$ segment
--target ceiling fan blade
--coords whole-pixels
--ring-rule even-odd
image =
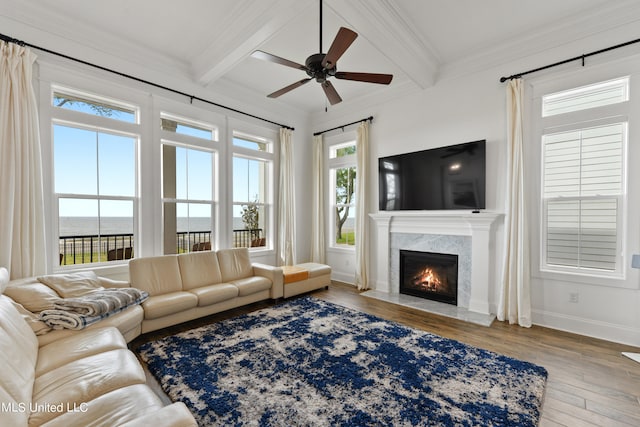
[[[341,98],[334,87],[329,81],[326,81],[321,85],[331,105],[334,105],[341,102],[342,100]]]
[[[323,68],[327,69],[331,69],[335,67],[337,62],[339,59],[354,41],[358,36],[358,34],[351,30],[341,26],[333,42],[323,60],[322,63]]]
[[[260,50],[256,50],[250,55],[255,58],[271,62],[302,70],[306,71],[308,69],[304,65],[276,56]]]
[[[392,81],[393,75],[387,74],[366,73],[350,72],[335,72],[335,78],[340,79],[372,83],[383,84],[387,85]]]
[[[268,95],[266,95],[270,98],[276,98],[288,92],[305,84],[311,80],[311,78],[306,78],[308,79],[303,79],[299,81],[285,87]]]

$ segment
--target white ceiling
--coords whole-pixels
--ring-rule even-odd
[[[0,0],[0,16],[30,28],[112,55],[157,71],[175,70],[197,84],[211,88],[237,88],[260,97],[306,77],[305,72],[251,58],[251,51],[259,49],[301,64],[319,49],[319,0],[155,0],[111,0],[107,2],[72,0]],[[536,36],[578,25],[585,30],[573,33],[575,38],[602,30],[602,22],[589,28],[587,23],[596,21],[604,14],[620,16],[609,25],[621,24],[620,19],[637,19],[638,12],[630,18],[625,8],[637,11],[640,0],[417,0],[324,0],[323,45],[325,53],[341,25],[352,29],[360,35],[338,63],[338,70],[394,74],[394,81],[388,86],[331,79],[346,104],[365,97],[388,96],[401,89],[419,90],[433,85],[446,68],[520,42],[521,50],[536,49]],[[325,109],[325,95],[317,83],[311,82],[270,102],[283,103],[309,113]],[[24,40],[54,50],[64,50],[57,46],[48,45],[46,40]],[[510,60],[506,49],[502,61]],[[558,44],[569,41],[558,39]]]

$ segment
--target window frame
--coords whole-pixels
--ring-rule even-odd
[[[336,229],[336,209],[338,206],[336,199],[336,171],[339,169],[349,168],[353,167],[356,172],[356,180],[358,175],[357,166],[357,153],[338,157],[332,157],[332,153],[340,149],[352,146],[355,148],[356,144],[356,135],[354,131],[327,138],[325,142],[326,151],[325,155],[327,167],[329,184],[328,186],[328,207],[329,211],[328,218],[327,248],[336,251],[343,251],[351,253],[355,253],[355,241],[356,237],[354,228],[354,244],[340,244],[335,241]],[[352,203],[348,204],[353,210],[354,216],[356,211],[356,201],[354,196]],[[356,187],[356,182],[354,179],[354,187]]]
[[[254,205],[263,207],[264,211],[264,246],[247,247],[251,253],[270,253],[275,251],[277,229],[276,228],[276,215],[275,200],[277,200],[277,187],[276,174],[278,149],[277,134],[274,130],[248,124],[235,119],[229,126],[229,162],[230,166],[229,175],[230,189],[228,196],[228,203],[229,221],[227,226],[229,235],[229,247],[235,247],[234,224],[234,207],[245,205]],[[267,181],[265,187],[266,193],[263,202],[255,203],[248,201],[236,201],[233,194],[234,180],[234,158],[253,160],[264,162],[266,169],[265,176]],[[266,144],[264,151],[233,144],[236,138],[260,144]]]
[[[54,113],[57,111],[71,111],[75,114],[78,113],[86,117],[100,117],[106,119],[111,123],[134,125],[140,125],[141,121],[141,106],[108,96],[89,91],[82,90],[64,85],[53,83],[50,86],[50,98],[49,105],[53,111],[52,116],[57,116],[65,113]],[[111,117],[87,113],[72,109],[69,109],[53,105],[53,100],[58,92],[74,97],[111,105],[117,109],[125,110],[129,109],[134,115],[133,122],[116,119]]]
[[[216,195],[218,170],[217,168],[218,160],[218,152],[213,148],[193,145],[166,139],[161,139],[160,143],[161,151],[161,164],[164,165],[164,146],[171,146],[175,148],[182,148],[186,150],[192,150],[199,151],[211,154],[211,200],[201,199],[190,199],[187,193],[186,198],[173,197],[166,197],[164,193],[164,166],[162,168],[163,173],[161,179],[162,183],[160,196],[162,207],[162,222],[161,226],[162,232],[162,250],[163,254],[171,254],[178,253],[177,248],[175,252],[167,252],[165,245],[167,242],[165,223],[165,207],[167,203],[173,203],[176,207],[176,211],[178,204],[187,204],[210,205],[210,240],[211,250],[217,250],[219,243],[219,231],[216,225],[218,222],[218,203]],[[192,251],[191,241],[189,240],[187,253]],[[197,230],[187,230],[188,235]],[[176,223],[176,233],[178,232]],[[173,139],[182,139],[179,137]],[[191,136],[183,135],[192,138]]]
[[[632,118],[639,105],[634,101],[639,95],[634,83],[640,76],[638,61],[620,61],[619,67],[597,66],[590,70],[579,73],[570,72],[560,73],[531,80],[525,92],[530,97],[529,110],[524,112],[531,117],[531,126],[525,126],[525,135],[531,135],[531,142],[527,144],[526,153],[532,160],[533,170],[525,171],[533,185],[530,197],[532,207],[536,207],[531,212],[532,277],[541,279],[618,288],[633,288],[638,286],[633,280],[639,277],[638,272],[630,268],[631,253],[637,251],[637,244],[627,236],[640,231],[640,221],[634,217],[640,207],[640,200],[637,195],[628,192],[626,186],[640,175],[633,168],[629,168],[628,164],[635,151],[630,143],[635,122]],[[598,270],[582,271],[567,269],[548,268],[545,264],[545,207],[543,203],[543,154],[542,135],[581,127],[586,128],[618,121],[628,121],[627,143],[624,148],[623,179],[626,184],[623,188],[622,205],[618,208],[619,228],[619,268],[613,274]],[[542,96],[549,94],[629,76],[629,100],[618,103],[577,111],[542,117]]]
[[[52,251],[49,260],[53,271],[65,271],[84,270],[88,268],[97,269],[127,264],[129,260],[101,261],[62,265],[56,256],[59,252],[60,237],[60,199],[94,200],[99,204],[103,201],[128,201],[132,202],[133,228],[133,254],[139,254],[139,244],[140,238],[139,225],[139,183],[140,177],[139,160],[142,135],[142,130],[140,124],[140,105],[97,94],[93,91],[87,91],[56,83],[49,83],[45,90],[47,102],[46,113],[42,119],[46,122],[49,130],[47,134],[43,134],[43,138],[49,136],[51,142],[50,147],[50,183],[49,192],[51,199],[51,221]],[[103,195],[99,194],[99,183],[95,194],[71,193],[57,193],[55,186],[55,133],[53,129],[57,126],[61,126],[93,132],[121,136],[134,139],[134,194],[130,196],[123,196]],[[107,117],[59,107],[53,105],[54,93],[61,93],[73,96],[77,96],[116,107],[125,107],[135,111],[135,122],[123,121]],[[98,209],[98,224],[100,221],[100,209]],[[96,163],[100,160],[96,152]]]

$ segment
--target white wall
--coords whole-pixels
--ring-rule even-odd
[[[597,36],[563,44],[556,48],[525,57],[515,62],[503,64],[470,74],[459,71],[442,77],[433,87],[381,104],[362,103],[361,108],[339,109],[315,115],[312,124],[313,131],[328,128],[372,115],[374,119],[371,129],[370,188],[369,212],[376,212],[378,199],[377,170],[377,157],[482,139],[487,139],[487,209],[505,212],[506,149],[506,132],[505,85],[499,82],[499,76],[512,74],[637,38],[637,31],[631,26],[622,26],[613,31],[603,32]],[[631,288],[619,288],[575,282],[563,282],[536,277],[532,279],[533,319],[536,324],[635,345],[640,345],[640,294],[637,277],[632,274],[628,284]],[[638,53],[638,46],[622,49],[587,61],[587,67]],[[502,277],[503,240],[504,236],[502,223],[497,230],[494,258],[498,260],[494,277]],[[340,276],[352,276],[352,265],[346,265],[344,256],[328,260]],[[578,62],[537,74],[537,76],[550,76],[570,70],[578,75],[582,70]],[[498,282],[490,285],[491,301],[494,311],[497,304]],[[628,236],[628,247],[637,247],[640,235]],[[569,292],[579,292],[579,303],[568,303]],[[376,248],[375,231],[370,221],[371,248]],[[639,140],[632,131],[631,144],[640,144]],[[637,164],[640,159],[631,157],[630,164]],[[375,268],[370,266],[370,275],[375,274]],[[532,233],[538,230],[531,224]],[[629,190],[637,191],[632,184]],[[616,68],[612,62],[609,68]]]

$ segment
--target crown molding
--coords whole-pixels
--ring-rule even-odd
[[[427,41],[421,38],[413,25],[402,17],[402,12],[390,2],[382,0],[353,0],[346,2],[339,0],[326,0],[326,4],[330,6],[334,12],[346,22],[358,29],[359,34],[366,39],[383,55],[402,70],[415,84],[422,89],[433,86],[440,60],[435,50]]]
[[[132,68],[161,70],[165,73],[188,77],[189,69],[180,61],[167,55],[160,54],[124,39],[113,33],[98,30],[93,26],[81,21],[72,20],[66,15],[54,9],[36,2],[10,0],[12,10],[11,17],[3,17],[15,23],[10,26],[2,26],[4,32],[14,29],[9,35],[13,37],[35,45],[71,56],[77,56],[83,60],[112,68],[114,63],[113,59],[117,58],[116,64],[126,64],[126,68],[117,70],[126,72]],[[87,36],[82,39],[77,39],[78,32]],[[43,13],[43,7],[47,7],[46,13]],[[105,62],[105,57],[111,58]]]
[[[469,55],[460,60],[442,65],[437,76],[437,80],[448,79],[470,74],[479,71],[498,67],[505,64],[510,64],[541,53],[609,32],[628,27],[635,23],[635,33],[632,38],[640,38],[640,28],[637,24],[640,19],[640,3],[636,0],[625,0],[627,1],[611,2],[605,6],[597,7],[568,19],[553,23],[546,26],[486,49],[480,49],[478,53]],[[607,47],[606,45],[591,48],[590,50]],[[588,52],[573,52],[574,56]],[[512,73],[523,71],[513,69]],[[618,41],[623,43],[627,39]]]

